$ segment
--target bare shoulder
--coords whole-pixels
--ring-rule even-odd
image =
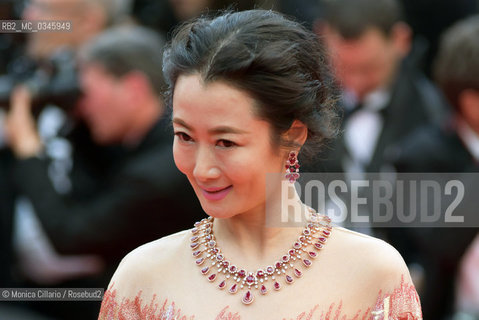
[[[330,250],[336,254],[340,253],[338,256],[347,264],[356,270],[361,279],[375,284],[384,289],[393,288],[403,277],[406,282],[410,282],[410,278],[409,271],[401,255],[396,249],[386,242],[377,238],[343,228],[335,227],[332,234],[330,243],[331,247]]]
[[[123,258],[116,271],[110,283],[110,287],[114,286],[119,291],[126,293],[136,293],[153,283],[162,283],[166,274],[160,270],[168,270],[172,261],[181,261],[178,255],[185,251],[184,247],[189,241],[190,230],[185,230],[159,239],[145,244],[133,250]]]
[[[334,227],[334,233],[336,237],[336,241],[335,245],[340,246],[342,250],[344,250],[350,253],[355,252],[358,254],[352,255],[360,259],[371,260],[371,259],[389,262],[403,262],[403,259],[397,250],[389,244],[381,239],[340,227]]]
[[[145,244],[130,252],[123,260],[121,264],[141,261],[141,263],[146,265],[164,262],[165,263],[173,258],[178,253],[180,248],[183,249],[185,242],[188,242],[191,234],[191,230],[184,230]]]
[[[403,259],[397,250],[383,240],[342,228],[334,227],[322,256],[327,259],[328,263],[323,269],[332,283],[331,287],[338,289],[334,292],[336,299],[348,300],[350,308],[343,306],[345,314],[354,314],[355,310],[370,310],[373,306],[375,314],[387,313],[391,319],[421,319],[420,301],[410,276],[409,271]]]

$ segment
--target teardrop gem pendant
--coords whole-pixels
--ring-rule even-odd
[[[272,292],[282,291],[283,284],[289,286],[294,284],[296,280],[304,276],[306,269],[311,269],[313,262],[318,261],[321,252],[332,231],[331,220],[326,216],[320,215],[310,208],[311,218],[298,238],[292,245],[287,252],[272,264],[254,271],[250,271],[232,263],[221,251],[217,244],[212,230],[214,218],[209,217],[195,224],[190,241],[190,245],[195,263],[200,269],[201,274],[210,282],[217,282],[216,287],[232,295],[240,292],[242,304],[249,305],[255,300],[255,296],[263,296]]]
[[[242,302],[247,305],[251,304],[253,302],[254,298],[253,294],[248,290],[245,294],[242,299]]]

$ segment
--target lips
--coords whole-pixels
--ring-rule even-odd
[[[226,197],[228,193],[232,190],[232,186],[227,186],[229,187],[224,187],[204,188],[200,187],[203,194],[205,198],[211,201],[218,201]]]

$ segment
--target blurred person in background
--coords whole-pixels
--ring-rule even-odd
[[[15,86],[21,83],[27,83],[31,88],[48,87],[42,93],[48,99],[40,106],[36,102],[34,112],[38,119],[37,123],[46,151],[46,156],[54,160],[49,168],[50,176],[65,177],[72,160],[70,156],[73,143],[76,149],[84,144],[58,136],[60,129],[71,117],[47,102],[58,102],[55,95],[50,91],[53,79],[71,89],[78,87],[75,72],[74,60],[75,52],[80,45],[110,25],[126,19],[130,0],[32,0],[10,2],[10,10],[2,19],[64,20],[70,21],[73,25],[71,32],[39,32],[21,35],[26,42],[21,45],[15,42],[1,41],[9,46],[5,51],[9,53],[2,68],[3,74],[0,78],[0,167],[1,190],[6,190],[0,197],[2,238],[5,249],[1,249],[3,255],[12,259],[3,267],[12,273],[5,273],[6,281],[11,286],[25,286],[24,276],[34,282],[29,285],[34,286],[54,282],[74,274],[90,274],[98,271],[101,264],[98,258],[89,256],[73,256],[65,257],[58,255],[49,242],[41,226],[36,220],[35,213],[27,199],[19,196],[11,180],[12,170],[15,160],[5,142],[5,120],[11,94]],[[2,313],[0,318],[16,319],[27,319],[23,311],[18,316],[14,315],[15,310],[9,308],[7,315]],[[77,95],[69,94],[62,102],[74,105]],[[79,141],[91,141],[85,138],[84,130],[77,130],[76,137],[82,137]],[[64,104],[55,104],[59,108],[68,109]],[[12,240],[15,254],[8,254],[12,249]],[[93,145],[91,142],[84,150]]]
[[[434,64],[434,73],[436,81],[452,107],[452,116],[440,125],[429,125],[418,129],[398,145],[392,162],[399,171],[412,172],[465,173],[479,172],[479,77],[479,16],[475,15],[457,23],[446,31],[440,43],[437,59]],[[464,312],[456,319],[476,319],[479,314],[477,307],[478,297],[479,269],[472,267],[477,265],[477,248],[471,245],[478,232],[478,228],[466,228],[422,228],[410,231],[412,243],[409,250],[414,251],[417,262],[424,266],[425,271],[424,287],[421,297],[425,319],[449,319],[454,310],[454,301],[456,300],[457,312]],[[460,266],[461,259],[469,245],[470,253]],[[460,273],[456,298],[454,293],[458,272]],[[474,211],[469,214],[478,214]],[[477,301],[474,307],[473,301]]]
[[[88,40],[106,28],[129,20],[128,15],[131,9],[131,0],[27,0],[22,2],[24,7],[20,18],[27,20],[50,21],[64,21],[72,23],[69,31],[61,30],[57,32],[33,32],[25,34],[25,47],[23,54],[16,52],[16,56],[5,66],[6,76],[0,78],[0,104],[4,105],[8,100],[4,98],[16,84],[26,81],[43,69],[53,67],[47,64],[55,57],[61,56],[70,61],[78,48]],[[14,8],[21,8],[20,3],[16,3]],[[57,64],[55,68],[61,68]]]
[[[107,267],[90,282],[69,282],[69,286],[87,283],[87,287],[104,287],[108,278],[126,252],[139,245],[190,225],[199,218],[199,206],[186,179],[175,170],[167,127],[169,122],[161,96],[163,87],[162,68],[162,40],[153,32],[142,28],[125,26],[107,31],[87,45],[80,56],[80,82],[84,95],[78,105],[77,112],[85,121],[94,141],[106,149],[114,148],[114,158],[92,182],[86,178],[92,174],[83,168],[72,167],[72,191],[65,194],[59,193],[49,177],[49,160],[42,156],[45,150],[31,116],[28,91],[21,88],[15,91],[7,120],[9,144],[17,159],[14,169],[14,183],[19,193],[27,196],[55,249],[62,254],[95,254]],[[68,319],[79,316],[66,309]],[[90,269],[94,270],[98,261],[90,260]]]
[[[400,4],[394,0],[338,0],[328,2],[325,8],[324,20],[316,23],[316,29],[321,35],[329,48],[337,76],[343,88],[341,103],[344,110],[343,136],[319,160],[316,170],[335,172],[379,172],[385,168],[385,155],[388,151],[389,147],[420,125],[432,121],[440,121],[445,111],[444,103],[439,93],[409,61],[411,45],[411,30],[403,20]]]
[[[399,0],[337,0],[325,2],[322,19],[315,23],[315,28],[325,42],[330,52],[336,75],[343,89],[339,103],[343,111],[342,135],[320,154],[309,171],[314,172],[343,172],[347,178],[362,177],[367,173],[394,172],[394,168],[390,162],[390,154],[395,152],[395,145],[422,125],[429,123],[440,123],[446,117],[447,111],[446,102],[439,91],[416,66],[416,52],[412,51],[412,30],[405,22],[402,8]],[[410,268],[413,253],[409,249],[411,239],[407,236],[408,228],[395,228],[397,220],[393,219],[388,228],[379,228],[357,227],[357,231],[372,234],[387,241],[401,253]],[[411,269],[411,273],[420,292],[421,288],[422,270]],[[360,215],[372,217],[372,206],[361,206]]]
[[[401,5],[397,0],[338,0],[325,3],[323,17],[315,23],[315,28],[328,47],[338,80],[343,88],[339,103],[343,111],[342,135],[337,139],[317,157],[314,165],[306,169],[312,172],[343,172],[346,176],[359,175],[366,173],[389,172],[394,170],[390,164],[388,154],[394,151],[394,145],[424,123],[442,121],[446,113],[446,104],[440,93],[416,67],[414,54],[411,50],[412,43],[410,27],[404,22]],[[390,241],[401,253],[407,262],[409,254],[401,249],[402,244],[394,239],[403,237],[392,228],[384,230],[378,228],[374,230],[376,236]],[[370,215],[370,209],[364,209],[363,215]],[[373,233],[368,227],[360,232]]]

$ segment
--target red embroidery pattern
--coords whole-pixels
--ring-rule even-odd
[[[402,277],[400,286],[391,293],[383,296],[381,292],[380,293],[373,314],[375,314],[374,320],[392,319],[395,320],[422,320],[422,314],[419,297],[413,285],[404,282],[404,277]],[[385,316],[387,314],[387,319]]]
[[[359,310],[354,317],[350,318],[341,314],[343,305],[342,300],[337,306],[333,303],[329,308],[328,311],[319,313],[319,305],[314,306],[309,312],[304,312],[297,316],[295,320],[405,320],[422,320],[422,315],[419,297],[413,285],[404,282],[404,277],[402,277],[400,285],[392,293],[384,294],[380,292],[374,309],[369,308],[363,312]],[[112,287],[105,292],[98,320],[194,320],[195,316],[186,316],[181,314],[181,309],[177,308],[174,302],[170,302],[166,299],[161,306],[156,301],[156,295],[154,295],[148,304],[144,304],[141,290],[133,300],[123,298],[120,303],[117,300],[117,291]],[[214,320],[241,320],[240,315],[229,311],[227,305],[218,315]],[[283,318],[283,320],[294,320],[290,319]]]
[[[371,308],[368,308],[365,312],[358,311],[354,317],[348,319],[346,315],[341,315],[342,303],[341,300],[336,309],[334,303],[330,306],[327,312],[321,312],[321,314],[315,313],[318,311],[319,305],[316,305],[310,312],[306,314],[305,312],[301,313],[295,320],[359,320],[364,320],[368,319],[368,315],[370,317]],[[287,320],[285,317],[283,320]],[[289,320],[293,320],[295,319],[287,319]]]
[[[149,304],[144,304],[142,297],[141,299],[142,292],[140,291],[133,301],[124,297],[119,304],[116,299],[117,291],[112,288],[105,292],[102,303],[98,320],[194,320],[194,316],[187,316],[181,315],[181,309],[177,309],[174,302],[169,303],[166,299],[160,308],[158,303],[156,301],[156,295],[153,296]]]
[[[403,275],[402,275],[400,286],[393,291],[392,293],[384,295],[380,291],[374,310],[368,308],[365,312],[358,311],[355,316],[351,318],[347,318],[346,315],[341,315],[342,301],[339,304],[335,311],[335,304],[331,305],[326,313],[322,312],[318,317],[313,317],[317,311],[318,305],[315,306],[308,314],[304,313],[300,314],[295,320],[311,320],[315,319],[322,320],[382,320],[386,319],[393,320],[421,320],[422,316],[420,300],[415,288],[412,284],[405,283]]]
[[[229,306],[226,306],[215,319],[216,320],[240,320],[240,315],[237,313],[232,314],[231,312],[226,313]]]

